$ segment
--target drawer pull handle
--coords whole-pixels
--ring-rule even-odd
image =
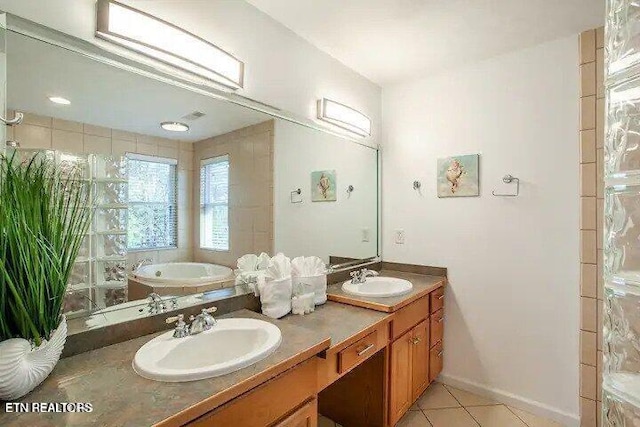
[[[440,357],[443,355],[443,351],[440,351],[437,356]]]
[[[356,353],[358,354],[356,355],[361,356],[366,353],[373,348],[374,348],[374,344],[372,343],[368,345],[361,350]]]
[[[439,295],[438,300],[442,300],[444,298],[444,294],[440,296]]]
[[[444,319],[444,317],[442,317],[437,320],[438,323],[442,323]]]
[[[416,337],[417,338],[413,338],[412,340],[412,343],[415,345],[419,344],[421,341],[421,339]]]

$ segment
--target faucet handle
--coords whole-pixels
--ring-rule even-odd
[[[184,315],[182,314],[178,314],[180,315],[170,317],[166,319],[166,323],[169,324],[176,322],[177,322],[177,326],[181,326],[181,324],[184,324]]]
[[[179,315],[167,318],[165,323],[170,323],[177,322],[173,334],[173,338],[183,338],[189,335],[189,327],[184,321],[184,315],[180,313]]]
[[[217,307],[213,306],[211,307],[202,309],[202,314],[211,314],[216,312],[217,311]]]

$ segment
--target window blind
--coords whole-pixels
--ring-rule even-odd
[[[229,220],[228,216],[229,208],[229,155],[223,155],[201,161],[200,178],[200,247],[213,250],[224,251],[229,251]]]

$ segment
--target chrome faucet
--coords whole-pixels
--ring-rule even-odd
[[[135,273],[136,271],[144,265],[153,263],[153,260],[148,258],[136,262],[132,264],[131,271]]]
[[[171,309],[176,309],[178,304],[176,297],[168,297],[163,300],[161,296],[154,292],[151,292],[148,297],[148,302],[147,306],[151,314],[161,313],[167,310],[167,306],[166,303],[169,302],[171,303]]]
[[[202,309],[201,313],[196,316],[190,316],[191,323],[190,330],[190,335],[195,335],[210,329],[216,324],[216,319],[209,313],[214,313],[217,309],[216,307],[212,307],[207,309]]]
[[[378,276],[379,273],[376,271],[364,268],[358,271],[354,271],[350,273],[351,278],[351,283],[354,284],[361,284],[366,282],[366,278],[369,277],[373,277]]]
[[[211,314],[218,310],[214,307],[202,309],[202,312],[196,316],[190,316],[189,320],[193,321],[190,326],[184,322],[184,315],[180,314],[166,319],[166,324],[176,323],[173,335],[174,338],[183,338],[191,335],[195,335],[211,329],[216,324],[216,320]]]

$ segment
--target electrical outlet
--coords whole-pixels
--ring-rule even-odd
[[[370,229],[368,228],[362,228],[361,230],[362,242],[369,242],[370,240]]]
[[[404,244],[405,242],[405,231],[402,229],[397,229],[399,230],[395,230],[395,243],[398,244]]]

